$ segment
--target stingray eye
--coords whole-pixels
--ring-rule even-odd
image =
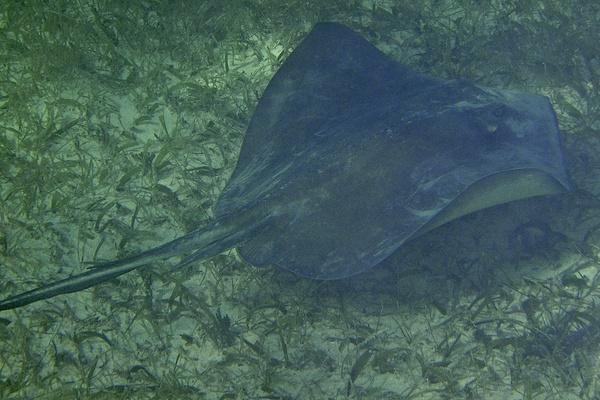
[[[506,115],[506,107],[502,105],[495,107],[494,109],[492,112],[492,113],[496,118],[500,118]]]

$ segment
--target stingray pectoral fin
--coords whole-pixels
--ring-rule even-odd
[[[413,234],[412,237],[418,236],[457,218],[476,211],[504,203],[536,196],[563,193],[568,189],[556,179],[547,173],[539,169],[528,168],[504,171],[490,175],[481,179],[468,187],[455,199],[434,217]]]

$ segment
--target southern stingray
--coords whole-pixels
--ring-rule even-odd
[[[134,256],[97,266],[86,272],[1,301],[0,310],[15,308],[60,294],[82,290],[158,260],[187,255],[178,265],[180,267],[236,247],[244,259],[257,266],[274,265],[313,279],[336,279],[355,275],[376,265],[409,239],[465,214],[490,206],[518,199],[564,191],[568,186],[556,118],[548,99],[542,96],[479,86],[460,79],[445,81],[424,75],[398,64],[348,28],[334,23],[319,23],[290,55],[270,82],[257,106],[247,131],[236,167],[214,208],[215,220],[208,225],[163,245]]]

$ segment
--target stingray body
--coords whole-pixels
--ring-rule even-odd
[[[13,308],[60,294],[84,289],[160,259],[189,254],[178,266],[213,256],[233,247],[249,262],[258,266],[275,265],[313,279],[336,279],[354,275],[375,266],[408,239],[465,214],[493,205],[527,197],[562,192],[568,185],[555,115],[547,99],[541,96],[483,87],[461,80],[444,81],[421,74],[398,64],[348,28],[334,23],[322,23],[317,25],[287,59],[270,82],[257,107],[247,131],[236,168],[216,205],[214,222],[173,241],[135,256],[98,266],[89,271],[7,299],[0,303],[0,310]]]

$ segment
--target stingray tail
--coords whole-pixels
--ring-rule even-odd
[[[21,307],[31,303],[50,298],[62,294],[77,292],[110,280],[140,267],[146,266],[158,260],[164,260],[193,251],[191,255],[180,262],[175,268],[179,268],[188,265],[193,261],[208,258],[216,255],[243,242],[254,235],[264,220],[248,228],[240,231],[237,224],[214,222],[208,225],[165,244],[133,256],[102,264],[91,267],[89,271],[60,280],[0,301],[0,311]]]

